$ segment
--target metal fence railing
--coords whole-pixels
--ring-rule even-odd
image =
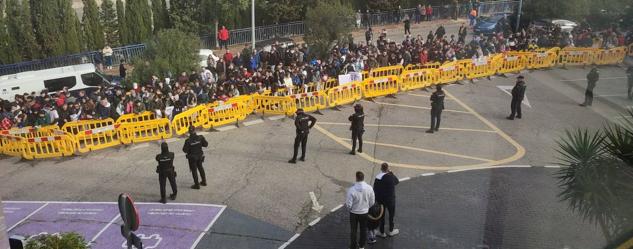
[[[416,8],[409,8],[411,9],[406,9],[373,13],[365,13],[360,15],[361,23],[364,27],[379,25],[394,24],[402,22],[405,18],[409,18],[412,22],[417,20],[419,14]],[[432,6],[433,11],[432,12],[431,20],[452,18],[456,13],[459,18],[466,18],[473,6],[468,3],[456,5],[450,5]],[[483,16],[498,13],[510,13],[515,11],[518,8],[520,1],[490,1],[490,2],[481,2],[478,7],[478,13]]]
[[[283,24],[256,27],[255,34],[256,41],[265,41],[280,37],[290,37],[304,34],[304,22],[292,22]],[[229,30],[229,38],[228,45],[250,43],[252,40],[252,32],[251,28],[242,28],[242,29]],[[209,49],[218,47],[217,40],[215,35],[205,35],[201,37],[201,48]]]
[[[27,71],[32,71],[64,66],[88,63],[96,63],[100,57],[103,64],[105,62],[100,51],[92,51],[90,52],[85,52],[76,54],[54,57],[40,60],[23,62],[6,65],[0,65],[0,75],[14,74]],[[121,60],[130,61],[134,58],[141,55],[145,49],[145,44],[137,44],[121,47],[113,48],[113,65],[118,66]]]

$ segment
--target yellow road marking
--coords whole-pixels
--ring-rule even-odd
[[[379,124],[381,125],[375,124],[365,124],[365,126],[370,127],[385,127],[402,128],[423,129],[429,129],[429,127],[425,126],[420,126],[398,125],[389,125]],[[442,127],[441,130],[462,131],[476,132],[489,133],[497,133],[496,131],[492,130],[471,129],[463,128],[446,128]],[[319,122],[319,124],[324,125],[333,125],[344,126],[348,126],[351,124],[347,123],[325,122]]]
[[[489,162],[493,162],[494,160],[476,157],[464,155],[456,154],[445,152],[420,148],[405,146],[390,144],[383,143],[379,143],[372,141],[368,141],[364,140],[363,143],[373,144],[379,146],[390,147],[409,150],[424,152],[441,155],[455,157],[475,160],[480,161]],[[341,139],[347,141],[351,141],[351,139],[342,138],[338,137]]]
[[[390,166],[413,169],[426,170],[432,170],[436,171],[445,170],[475,169],[482,168],[494,168],[499,165],[503,164],[507,164],[522,158],[525,154],[525,148],[523,147],[508,135],[496,126],[476,112],[464,103],[446,91],[447,95],[457,102],[460,105],[471,113],[516,148],[516,154],[504,159],[489,161],[477,164],[466,165],[448,166],[419,165],[399,163],[389,162]],[[331,133],[318,125],[313,126],[322,133],[341,145],[347,149],[351,149],[351,145],[342,139]],[[384,161],[373,157],[365,153],[360,153],[359,156],[364,159],[373,163],[379,164],[386,161]]]
[[[421,94],[407,93],[407,95],[421,97],[425,97],[430,98],[431,96],[432,95]],[[453,100],[453,98],[447,97],[447,98],[444,99],[448,100]]]
[[[373,103],[379,104],[381,105],[394,106],[419,109],[431,110],[431,108],[429,107],[418,106],[399,104],[395,104],[383,102],[374,101]],[[447,112],[462,113],[467,114],[471,114],[470,112],[466,111],[453,110],[449,109],[445,109],[442,111]],[[364,102],[370,102],[372,101],[361,100]]]

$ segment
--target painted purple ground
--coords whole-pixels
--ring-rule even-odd
[[[4,201],[4,211],[9,235],[19,235],[27,237],[41,233],[78,232],[91,242],[93,249],[102,249],[125,248],[123,239],[120,233],[120,227],[121,221],[116,203],[49,202],[18,202]],[[191,249],[195,247],[202,236],[211,226],[223,211],[224,206],[201,204],[172,204],[136,203],[141,219],[141,226],[135,233],[142,238],[146,249]]]

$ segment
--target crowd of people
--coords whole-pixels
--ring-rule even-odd
[[[117,118],[121,115],[148,111],[155,112],[156,116],[172,118],[179,113],[196,105],[226,100],[236,96],[270,91],[273,95],[292,94],[308,90],[308,84],[315,85],[317,90],[321,90],[325,82],[340,75],[393,65],[423,64],[473,58],[482,58],[494,53],[519,50],[535,50],[542,47],[567,46],[600,47],[607,48],[624,45],[626,41],[624,34],[612,28],[602,32],[595,32],[589,28],[578,28],[569,34],[556,27],[530,27],[515,33],[506,22],[502,31],[491,35],[471,35],[472,39],[467,40],[471,28],[462,25],[457,33],[449,35],[442,25],[427,34],[405,35],[403,42],[395,42],[387,38],[387,31],[383,28],[374,39],[374,31],[369,27],[365,33],[365,42],[336,45],[325,58],[316,59],[309,56],[311,50],[305,45],[272,44],[253,54],[248,48],[234,54],[227,48],[221,57],[209,56],[207,66],[198,71],[182,72],[177,77],[167,78],[154,76],[145,81],[134,83],[131,89],[100,87],[91,91],[70,92],[66,89],[51,94],[46,90],[16,95],[14,101],[0,100],[0,129],[8,129],[14,127],[57,125],[61,127],[69,121],[92,119]]]

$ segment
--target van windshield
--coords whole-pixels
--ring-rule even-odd
[[[109,83],[106,78],[98,73],[94,72],[91,73],[83,74],[81,76],[83,83],[87,86],[101,86],[104,84],[109,84]]]

